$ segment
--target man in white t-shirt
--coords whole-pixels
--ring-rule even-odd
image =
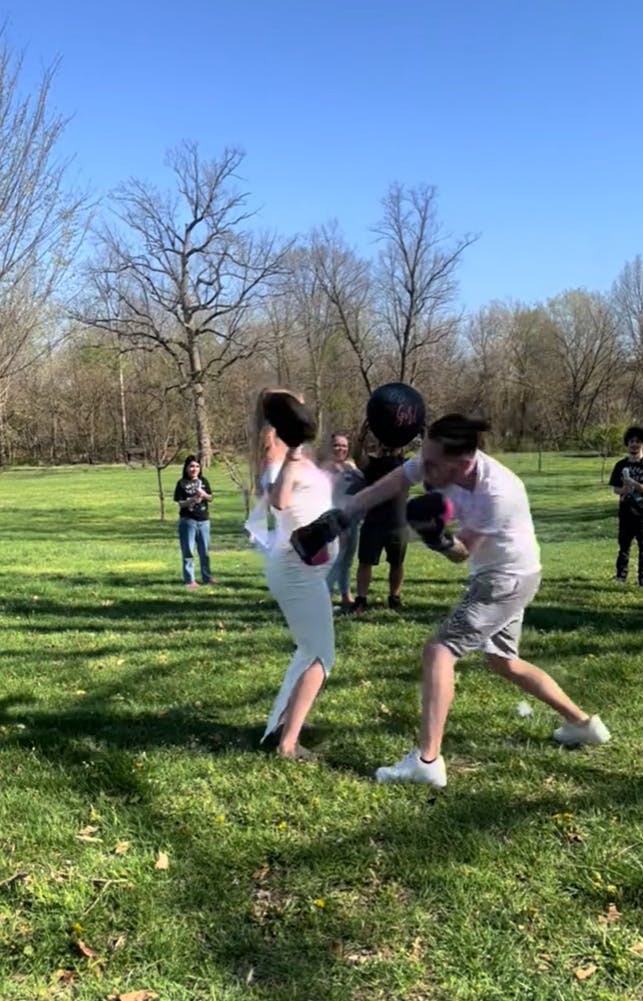
[[[454,562],[469,560],[471,573],[465,595],[423,650],[422,729],[420,746],[391,766],[379,768],[375,775],[379,782],[418,782],[444,788],[446,784],[446,767],[440,752],[445,725],[454,694],[454,665],[461,656],[476,650],[484,652],[489,668],[556,710],[564,719],[564,724],[554,731],[554,738],[563,745],[603,744],[611,735],[598,716],[587,716],[546,672],[518,657],[518,648],[524,611],[536,594],[540,583],[540,556],[526,492],[522,481],[503,465],[479,449],[479,436],[489,425],[452,413],[434,422],[428,429],[421,454],[348,501],[345,513],[358,514],[409,489],[409,485],[423,482],[429,491],[438,491],[449,500],[459,526],[456,538],[441,526],[436,537],[424,536],[428,545]]]

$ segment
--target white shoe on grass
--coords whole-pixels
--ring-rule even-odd
[[[444,788],[447,783],[446,770],[444,760],[441,755],[430,763],[422,761],[418,750],[412,750],[399,761],[390,766],[382,766],[374,773],[377,783],[412,783],[430,785],[436,788]]]
[[[566,722],[554,731],[553,736],[555,741],[566,746],[577,746],[582,744],[593,745],[599,745],[607,743],[610,739],[610,732],[598,715],[594,715],[582,724],[577,724]]]

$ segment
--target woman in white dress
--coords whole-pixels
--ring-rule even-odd
[[[313,756],[299,743],[300,732],[308,714],[333,665],[335,657],[332,605],[325,579],[336,552],[322,551],[315,565],[304,564],[292,547],[289,539],[293,530],[309,523],[332,506],[332,481],[329,475],[317,467],[302,447],[285,448],[281,465],[268,490],[268,500],[275,513],[275,528],[266,557],[265,570],[267,583],[284,616],[296,646],[270,714],[262,741],[279,730],[278,753],[287,758],[304,760]]]

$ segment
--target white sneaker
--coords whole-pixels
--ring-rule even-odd
[[[412,750],[394,765],[379,767],[375,773],[376,782],[381,783],[412,783],[432,785],[437,788],[444,788],[447,783],[446,769],[443,757],[439,756],[431,763],[422,762],[418,750]]]
[[[606,744],[610,739],[610,732],[598,715],[593,715],[585,723],[577,724],[566,722],[554,731],[553,737],[558,743],[568,746],[575,746],[583,744],[594,745]]]

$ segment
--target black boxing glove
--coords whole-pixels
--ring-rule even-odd
[[[455,537],[445,526],[454,518],[453,506],[450,500],[436,490],[408,500],[406,511],[407,522],[420,537],[427,547],[437,552],[446,553],[455,545]]]
[[[330,543],[349,527],[352,519],[344,511],[335,508],[326,512],[308,525],[295,529],[292,533],[290,539],[292,546],[303,561],[309,565],[315,565],[325,561],[319,558],[319,554]]]

